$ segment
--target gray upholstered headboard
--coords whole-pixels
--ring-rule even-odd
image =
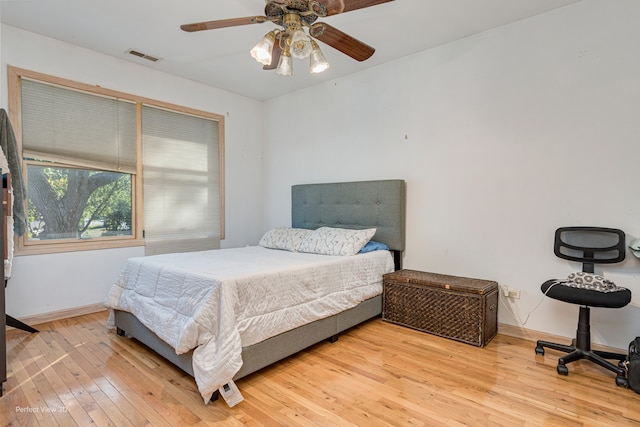
[[[404,180],[381,180],[377,181],[369,181],[296,185],[292,186],[292,227],[297,228],[315,229],[324,226],[358,229],[377,227],[377,231],[372,240],[378,241],[388,245],[391,250],[402,252],[405,247],[405,226],[406,188]]]

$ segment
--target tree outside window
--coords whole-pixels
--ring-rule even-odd
[[[132,236],[132,197],[131,178],[129,174],[72,168],[32,165],[27,167],[28,175],[28,201],[29,205],[28,226],[28,240],[73,239],[90,239],[108,236]]]

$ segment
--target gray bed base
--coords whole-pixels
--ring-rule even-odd
[[[382,307],[382,297],[379,295],[361,303],[357,306],[333,316],[315,321],[311,323],[283,333],[242,349],[242,367],[234,377],[234,381],[239,379],[285,358],[326,339],[335,340],[338,334],[354,326],[379,315]],[[124,311],[115,311],[115,317],[118,336],[126,334],[135,338],[190,375],[194,376],[192,364],[192,351],[180,355],[176,354],[174,349],[146,327],[132,314]]]
[[[345,228],[363,228],[376,227],[377,231],[373,239],[388,245],[393,252],[396,268],[400,268],[405,242],[405,220],[406,190],[404,180],[384,180],[340,183],[296,185],[292,187],[292,227],[314,229],[324,225]],[[380,315],[382,311],[382,295],[367,300],[348,310],[294,329],[242,349],[243,366],[235,376],[236,380],[248,375],[326,339],[335,340],[338,334],[360,323]],[[178,356],[173,348],[140,322],[135,316],[127,312],[115,310],[115,323],[118,335],[127,335],[141,342],[190,375],[194,375],[192,365],[192,351]],[[212,400],[218,398],[215,392]]]

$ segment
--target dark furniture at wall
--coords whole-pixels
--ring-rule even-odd
[[[494,281],[445,275],[405,269],[384,275],[383,284],[383,320],[480,347],[484,346],[497,334],[498,284]]]
[[[7,379],[6,350],[6,318],[5,295],[5,290],[6,282],[1,286],[0,295],[0,376],[0,396],[2,396],[4,383]],[[3,249],[0,249],[3,271],[4,269],[4,260],[6,256],[6,237],[7,231],[5,215],[9,211],[8,200],[5,196],[5,191],[3,191],[2,203],[0,205],[0,215],[3,219],[3,226],[0,226],[0,242],[5,242],[0,245]],[[0,173],[3,177],[3,183],[7,182],[4,177],[0,169]],[[4,186],[3,190],[8,187]]]
[[[0,215],[2,222],[0,228],[1,256],[4,284],[1,288],[0,293],[0,397],[3,393],[3,385],[7,378],[6,347],[6,327],[9,326],[29,332],[39,332],[32,327],[6,314],[5,294],[5,290],[7,283],[7,279],[4,275],[5,266],[4,264],[8,257],[9,246],[8,242],[11,237],[8,232],[7,224],[8,222],[7,217],[12,215],[11,180],[11,175],[7,173],[3,174],[0,169],[0,174],[2,177],[2,202],[0,206]]]
[[[12,204],[13,202],[11,190],[12,186],[11,179],[11,174],[7,173],[8,174],[2,174],[2,204],[3,210],[2,219],[3,217],[2,227],[4,238],[0,241],[3,241],[4,258],[5,262],[8,258],[8,253],[9,249],[8,240],[12,238],[9,234],[7,226],[8,221],[7,218],[12,215]],[[38,332],[38,330],[5,313],[5,310],[3,309],[6,325],[12,327],[28,332],[33,333]],[[5,276],[5,288],[8,280]]]
[[[615,373],[617,386],[626,386],[627,382],[624,369],[619,364],[615,364],[606,359],[622,361],[627,355],[591,349],[590,326],[590,307],[619,308],[626,306],[631,300],[631,292],[623,287],[613,291],[604,291],[586,287],[572,286],[561,280],[553,279],[542,283],[541,290],[548,297],[580,306],[578,324],[575,338],[570,345],[561,344],[538,340],[535,350],[537,355],[545,355],[544,347],[568,353],[558,359],[557,372],[562,375],[568,375],[566,364],[583,359],[589,360]],[[582,264],[582,272],[593,273],[595,264],[607,264],[618,263],[624,260],[626,248],[625,235],[623,231],[611,228],[578,226],[580,227],[563,227],[556,230],[554,242],[554,252],[557,257]]]

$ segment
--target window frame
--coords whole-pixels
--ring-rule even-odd
[[[28,161],[24,159],[22,153],[21,82],[23,78],[60,86],[64,88],[102,96],[112,97],[136,103],[136,172],[131,174],[132,184],[132,236],[106,237],[88,240],[74,239],[70,241],[29,241],[27,233],[22,236],[14,236],[14,251],[16,256],[38,254],[144,246],[144,208],[142,146],[142,106],[146,105],[213,120],[218,121],[218,149],[220,240],[225,239],[225,230],[224,139],[225,130],[224,115],[217,114],[104,88],[97,85],[91,85],[16,67],[8,66],[8,85],[9,117],[12,123],[25,181]],[[86,167],[92,167],[88,161]]]

